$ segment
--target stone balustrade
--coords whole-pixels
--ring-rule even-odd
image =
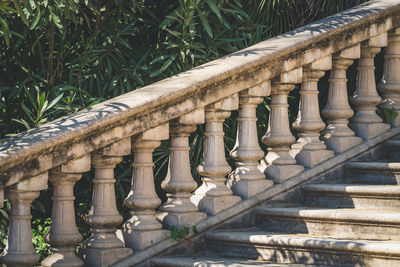
[[[395,117],[389,126],[376,113],[378,107],[400,112],[400,0],[376,0],[263,42],[181,74],[113,99],[40,127],[0,141],[0,208],[5,197],[12,204],[9,219],[8,247],[1,255],[0,261],[8,266],[35,266],[39,261],[31,241],[31,219],[30,204],[48,184],[48,179],[53,187],[51,228],[45,239],[50,244],[52,254],[41,262],[41,266],[107,266],[120,259],[135,257],[135,252],[144,251],[170,238],[170,228],[190,227],[207,220],[227,220],[239,202],[251,200],[262,192],[328,160],[399,125],[400,116]],[[83,239],[76,226],[74,204],[74,184],[92,167],[94,171],[91,210],[85,219],[91,230],[91,235],[77,252],[77,246]],[[114,186],[114,170],[124,157],[133,153],[133,170],[130,191],[123,204],[132,212],[130,218],[124,221],[118,212]],[[163,140],[170,140],[168,173],[161,185],[167,194],[167,201],[162,203],[155,190],[153,170],[153,153]],[[196,170],[202,178],[202,184],[198,187],[192,175],[189,153],[189,137],[199,124],[205,124],[203,157]],[[238,110],[236,144],[229,153],[236,166],[232,169],[226,159],[223,125],[225,120]],[[257,133],[257,106],[265,101],[270,98],[268,121],[267,133]],[[357,60],[357,85],[352,96],[348,96],[346,69]],[[329,88],[323,110],[319,106],[319,80],[329,72]],[[376,88],[374,59],[384,47],[383,77]],[[300,101],[299,107],[289,108],[288,95],[299,87]],[[297,118],[290,128],[289,111],[299,110]],[[261,149],[261,142],[267,147],[266,152]]]

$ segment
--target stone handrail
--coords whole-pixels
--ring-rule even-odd
[[[75,226],[73,200],[73,186],[92,166],[95,170],[92,210],[86,219],[94,234],[85,242],[85,263],[97,267],[106,250],[112,250],[119,255],[130,256],[132,250],[143,250],[167,237],[169,232],[163,229],[154,212],[161,204],[154,190],[152,153],[162,140],[171,139],[169,173],[161,186],[168,192],[168,201],[160,207],[165,224],[179,228],[197,223],[234,205],[243,199],[249,199],[277,183],[282,183],[304,171],[304,167],[311,168],[360,143],[378,136],[390,128],[375,112],[378,104],[399,111],[400,89],[397,70],[400,63],[400,0],[375,0],[276,37],[164,80],[118,97],[20,134],[0,141],[0,201],[4,191],[12,206],[8,250],[0,260],[10,266],[31,265],[39,261],[30,241],[29,205],[47,185],[48,179],[54,185],[52,224],[47,240],[52,246],[52,255],[42,262],[42,266],[57,266],[68,263],[72,266],[82,266],[82,261],[75,255],[74,247],[82,239]],[[135,214],[123,224],[124,244],[115,236],[115,227],[123,221],[116,209],[114,187],[114,167],[132,150],[135,155],[133,166],[132,189],[124,203]],[[198,189],[190,173],[188,137],[195,129],[196,125],[206,123],[204,159],[197,169],[204,182]],[[238,166],[233,172],[225,160],[222,125],[232,110],[239,110],[237,143],[230,154]],[[268,146],[266,157],[258,145],[255,108],[267,95],[271,95],[269,129],[261,141]],[[301,83],[299,116],[293,125],[299,137],[296,142],[289,129],[287,94]],[[355,95],[351,99],[355,112],[351,109],[347,98],[346,69],[358,58],[358,81]],[[330,85],[328,102],[321,113],[327,124],[322,121],[318,104],[318,82],[325,72],[330,70]],[[383,102],[376,91],[373,58],[386,46],[384,76],[379,87]],[[400,126],[398,117],[392,122],[392,127]],[[106,205],[103,199],[111,200]]]

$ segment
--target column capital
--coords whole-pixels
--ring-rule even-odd
[[[278,83],[285,84],[294,84],[301,83],[302,79],[303,68],[301,67],[289,71],[287,72],[281,73],[281,74],[278,79],[273,79],[273,83],[280,82]]]
[[[305,69],[303,73],[303,82],[309,81],[313,81],[318,82],[320,78],[321,78],[325,75],[325,71],[312,69]],[[302,87],[303,92],[304,91],[307,91],[307,88],[303,89]]]
[[[331,69],[332,67],[332,56],[330,55],[316,60],[303,68],[303,74],[304,76],[305,72],[316,71],[326,71]]]
[[[271,95],[286,95],[290,93],[290,91],[291,91],[295,88],[295,84],[287,84],[279,82],[273,82],[271,86],[272,86],[271,93]]]
[[[145,140],[152,141],[158,141],[165,140],[169,138],[169,123],[166,123],[161,125],[147,130],[141,133],[140,133],[132,138],[132,145],[135,146],[136,141],[140,140],[147,141]]]
[[[170,122],[170,135],[175,137],[184,136],[188,136],[193,132],[196,130],[196,125],[201,124],[203,124],[205,120],[205,113],[204,108],[200,108],[190,113],[184,115]]]
[[[333,59],[337,60],[340,59],[347,59],[354,60],[360,58],[360,52],[361,46],[362,45],[358,44],[357,45],[344,49],[334,54],[333,55]]]
[[[386,33],[379,35],[371,38],[367,41],[363,43],[363,45],[367,45],[370,47],[374,47],[379,48],[386,47],[388,44],[388,34]]]
[[[90,170],[91,166],[91,158],[90,154],[87,154],[79,158],[71,160],[66,163],[51,170],[51,172],[75,173],[82,173],[87,172]]]
[[[49,176],[47,172],[40,174],[29,179],[22,181],[7,188],[7,190],[18,191],[39,191],[44,190],[48,188],[48,180]]]
[[[271,83],[268,79],[268,81],[265,81],[255,86],[244,90],[239,93],[239,101],[244,98],[251,97],[262,97],[262,98],[267,96],[270,95],[271,91]]]
[[[236,110],[238,109],[239,99],[238,94],[235,94],[218,102],[211,104],[206,107],[206,111],[231,111]]]
[[[119,157],[123,156],[128,155],[131,153],[131,139],[130,137],[128,138],[122,139],[118,141],[100,149],[96,150],[93,154],[105,156],[114,156]]]

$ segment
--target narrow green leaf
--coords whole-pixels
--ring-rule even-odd
[[[3,28],[2,32],[5,39],[5,41],[8,48],[10,44],[10,39],[11,35],[10,30],[8,24],[6,20],[0,17],[0,22],[2,25],[2,30]]]
[[[212,30],[205,16],[203,15],[205,14],[200,14],[199,17],[206,32],[210,37],[211,38],[213,38],[213,35]]]
[[[215,3],[214,0],[205,0],[208,5],[212,11],[213,11],[220,21],[222,21],[222,17],[219,9]]]

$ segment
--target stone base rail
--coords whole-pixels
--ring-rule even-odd
[[[11,204],[8,246],[1,256],[0,261],[8,266],[34,266],[39,260],[32,245],[30,204],[51,181],[54,189],[51,229],[44,239],[51,245],[52,254],[42,262],[43,266],[104,266],[155,246],[170,236],[170,231],[162,228],[162,223],[179,229],[215,218],[246,200],[254,199],[276,187],[322,165],[328,160],[340,158],[341,154],[364,142],[373,142],[400,125],[399,115],[388,125],[376,114],[377,106],[400,112],[400,0],[374,0],[354,8],[286,33],[175,76],[104,102],[76,113],[0,141],[0,207],[5,197]],[[85,219],[92,232],[77,256],[76,245],[82,241],[74,219],[74,185],[91,167],[95,169],[92,209]],[[134,155],[131,191],[123,204],[131,210],[131,217],[124,222],[118,212],[115,199],[114,168],[132,151]],[[161,185],[169,198],[163,205],[155,192],[153,172],[153,152],[166,138],[171,140],[168,175]],[[191,174],[189,158],[189,136],[199,124],[205,124],[204,156],[197,170],[204,183],[198,188]],[[235,109],[239,111],[236,143],[230,154],[237,165],[233,171],[225,159],[223,123]],[[271,99],[267,133],[258,141],[256,108],[269,95]],[[293,137],[288,118],[288,94],[300,84],[300,101],[298,117],[292,126],[298,138]],[[318,101],[318,81],[330,71],[328,99],[321,112]],[[357,60],[357,85],[353,96],[347,96],[346,69]],[[384,66],[382,79],[376,87],[374,59],[384,47]],[[116,228],[122,223],[122,235],[117,237]],[[267,152],[260,148],[259,141],[267,145]]]

